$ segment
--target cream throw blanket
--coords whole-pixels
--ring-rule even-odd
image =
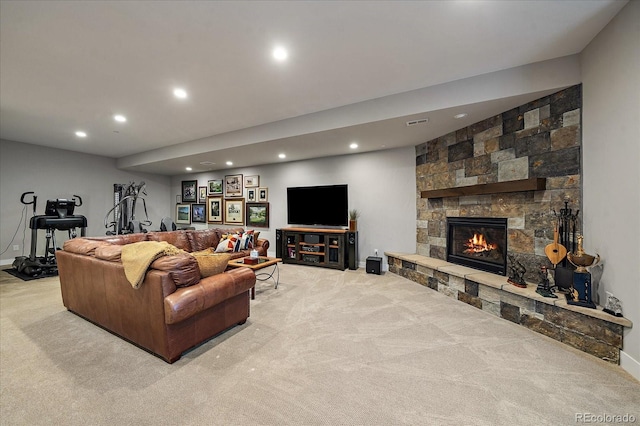
[[[184,253],[184,251],[164,241],[159,242],[153,241],[143,241],[124,245],[122,249],[121,258],[125,274],[128,280],[135,289],[138,289],[144,280],[146,272],[152,262],[162,256]]]

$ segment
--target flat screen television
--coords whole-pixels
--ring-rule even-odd
[[[298,187],[291,187],[287,188],[287,211],[288,223],[296,225],[323,226],[346,226],[348,223],[348,185],[343,184],[339,185],[316,186]]]

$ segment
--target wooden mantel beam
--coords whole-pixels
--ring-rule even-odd
[[[534,190],[546,190],[546,178],[531,178],[521,180],[502,182],[474,185],[434,190],[421,191],[421,198],[431,198],[454,197],[474,195],[482,195],[500,193],[516,192]]]

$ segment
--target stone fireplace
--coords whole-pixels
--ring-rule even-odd
[[[447,261],[485,271],[502,275],[506,275],[507,261],[507,218],[448,217],[447,222]]]
[[[442,260],[447,260],[447,217],[487,218],[506,218],[508,223],[507,240],[508,254],[526,267],[525,280],[535,283],[541,265],[552,266],[544,254],[544,247],[553,241],[553,230],[556,219],[553,212],[562,209],[566,200],[570,208],[581,211],[581,85],[577,85],[513,109],[416,146],[417,218],[416,253]],[[515,182],[532,182],[530,186],[510,188],[503,192],[504,186]],[[582,229],[580,216],[576,225]],[[473,187],[478,191],[467,191]]]
[[[460,301],[613,363],[619,363],[625,328],[633,325],[628,319],[615,317],[600,310],[569,305],[564,298],[549,298],[537,293],[535,284],[522,289],[509,283],[502,265],[494,271],[478,271],[456,261],[481,260],[482,265],[504,262],[487,259],[505,250],[507,271],[512,258],[527,269],[523,279],[531,283],[538,283],[540,266],[551,266],[544,249],[553,241],[553,232],[557,219],[554,213],[567,208],[581,211],[581,85],[576,85],[416,146],[417,218],[416,253],[386,252],[390,271]],[[505,237],[495,233],[494,220],[504,226]],[[463,221],[457,231],[451,228],[452,218]],[[574,224],[581,229],[582,214]]]

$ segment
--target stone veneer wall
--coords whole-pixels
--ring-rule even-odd
[[[554,209],[559,212],[566,200],[574,211],[581,208],[581,85],[577,85],[416,146],[417,214],[417,253],[437,259],[446,259],[446,217],[508,217],[508,251],[527,268],[526,279],[535,282],[540,265],[551,266],[544,254],[544,247],[553,240]],[[420,198],[421,191],[524,179],[535,177],[547,178],[546,190],[473,196],[427,199]],[[580,212],[578,229],[582,229]]]

